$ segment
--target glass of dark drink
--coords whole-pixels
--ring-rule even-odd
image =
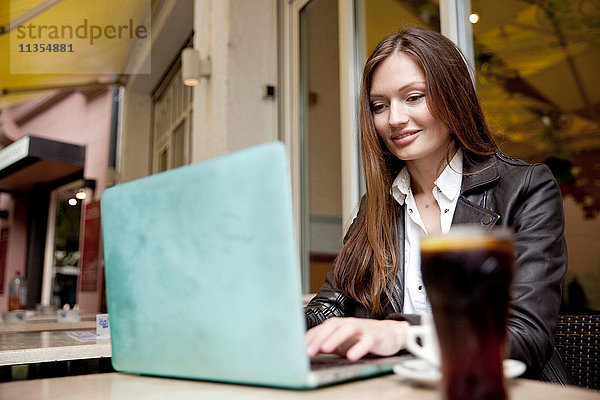
[[[503,359],[510,283],[512,278],[514,253],[512,237],[509,230],[500,228],[490,231],[483,231],[480,227],[462,226],[445,235],[432,235],[421,240],[422,276],[431,304],[441,352],[442,390],[447,400],[506,400],[506,394],[502,365]]]

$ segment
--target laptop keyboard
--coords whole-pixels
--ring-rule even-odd
[[[366,356],[362,358],[357,361],[351,361],[346,358],[335,355],[324,354],[320,354],[311,359],[311,370],[318,370],[326,368],[336,367],[350,365],[358,365],[363,364],[374,358],[380,358],[375,356]]]

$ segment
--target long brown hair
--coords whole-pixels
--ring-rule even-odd
[[[385,289],[394,281],[397,268],[398,237],[396,227],[396,207],[390,190],[393,180],[404,164],[389,151],[377,134],[374,124],[369,95],[374,71],[390,55],[401,52],[411,57],[420,67],[425,74],[427,104],[432,115],[448,129],[453,139],[445,158],[448,164],[453,145],[462,147],[466,162],[485,155],[493,154],[497,146],[487,122],[463,56],[454,43],[439,33],[412,26],[389,36],[379,43],[365,63],[360,96],[362,156],[366,185],[366,192],[357,217],[346,236],[344,244],[333,265],[335,282],[341,291],[369,309],[372,313],[379,314],[383,311]]]

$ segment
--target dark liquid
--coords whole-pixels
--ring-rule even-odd
[[[455,400],[506,399],[502,368],[503,346],[506,334],[506,319],[513,260],[511,243],[492,247],[488,241],[480,249],[468,244],[465,249],[458,249],[453,245],[450,250],[439,249],[422,251],[422,276],[432,305],[434,317],[440,343],[442,362],[443,384],[447,400]]]

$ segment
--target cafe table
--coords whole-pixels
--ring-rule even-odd
[[[25,322],[19,323],[7,323],[0,321],[0,334],[7,333],[17,333],[56,330],[66,330],[73,329],[77,330],[84,329],[95,329],[95,314],[88,313],[81,315],[81,320],[76,322],[58,322],[56,316],[39,315],[35,315],[26,319]]]
[[[38,316],[28,319],[26,323],[16,324],[0,324],[0,366],[16,365],[75,360],[111,357],[111,346],[110,339],[96,340],[95,335],[95,315],[84,315],[79,322],[57,322],[56,317]]]
[[[111,344],[110,339],[92,340],[75,336],[76,333],[95,333],[95,331],[83,331],[51,330],[47,331],[0,333],[0,366],[75,360],[111,357]]]
[[[56,316],[41,315],[29,316],[25,322],[12,324],[0,322],[0,382],[26,378],[30,379],[70,375],[93,372],[104,372],[113,371],[110,365],[110,359],[112,352],[110,339],[99,339],[96,334],[96,327],[95,314],[83,314],[80,321],[74,322],[58,322]]]
[[[73,400],[145,400],[164,399],[175,400],[198,399],[230,399],[261,400],[276,399],[280,400],[293,399],[337,400],[341,399],[380,400],[394,399],[427,400],[439,400],[441,396],[437,389],[418,385],[393,374],[326,387],[321,389],[300,391],[197,381],[191,380],[162,378],[123,373],[106,373],[10,382],[0,384],[0,399]],[[575,400],[600,399],[600,392],[571,386],[563,387],[559,385],[523,379],[517,379],[508,383],[509,400]]]

